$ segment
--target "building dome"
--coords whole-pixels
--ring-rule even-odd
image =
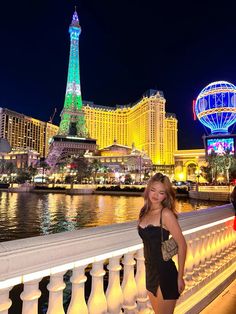
[[[195,111],[198,118],[201,123],[207,127],[211,129],[211,134],[223,134],[228,133],[228,128],[235,123],[236,119],[236,88],[233,84],[226,81],[218,81],[209,84],[201,91],[196,100],[195,107]]]

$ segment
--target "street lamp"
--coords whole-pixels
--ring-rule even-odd
[[[202,172],[199,168],[197,170],[196,168],[195,174],[197,178],[197,182],[199,185],[199,179],[201,175],[201,171]]]

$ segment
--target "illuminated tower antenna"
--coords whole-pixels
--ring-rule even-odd
[[[70,39],[70,52],[69,61],[67,82],[65,98],[64,107],[61,113],[61,120],[59,128],[59,135],[68,136],[73,136],[77,137],[86,138],[87,136],[87,131],[85,125],[85,119],[84,114],[82,110],[82,102],[80,82],[79,52],[79,37],[81,32],[81,28],[79,22],[78,15],[75,6],[75,11],[73,15],[72,21],[69,27]]]

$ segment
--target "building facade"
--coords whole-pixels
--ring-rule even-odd
[[[97,139],[97,145],[101,149],[112,144],[115,138],[120,145],[132,146],[133,143],[137,149],[145,151],[155,165],[174,165],[174,153],[177,149],[177,120],[174,114],[169,114],[165,112],[165,105],[166,101],[162,92],[155,90],[149,90],[143,95],[142,99],[134,104],[130,105],[112,107],[98,106],[89,102],[85,102],[83,108],[85,115],[86,125],[90,136]]]
[[[114,143],[98,151],[96,155],[90,153],[86,153],[85,156],[91,164],[95,159],[100,163],[102,167],[106,169],[107,174],[106,175],[108,180],[107,183],[114,183],[123,182],[124,184],[126,174],[128,174],[132,177],[132,182],[141,182],[147,174],[150,176],[153,169],[151,160],[144,152],[137,149],[132,144],[132,147],[127,146],[123,145],[119,145],[115,140]]]
[[[178,144],[177,133],[177,120],[175,114],[171,113],[166,113],[164,121],[164,148],[165,164],[168,165],[173,165],[174,163],[174,153],[176,152]]]
[[[12,151],[8,153],[0,152],[0,162],[11,163],[18,169],[25,169],[31,166],[34,167],[36,166],[39,161],[39,153],[33,150],[29,149],[12,149]]]
[[[7,139],[13,149],[29,149],[37,151],[41,157],[47,156],[49,148],[49,141],[54,135],[58,133],[58,126],[54,125],[50,123],[41,121],[37,119],[27,116],[5,108],[0,108],[0,138]]]
[[[205,156],[205,150],[203,149],[192,149],[188,150],[180,150],[176,151],[174,155],[175,161],[175,179],[178,181],[184,181],[188,180],[193,181],[205,182],[204,178],[201,175],[201,168],[202,166],[206,166],[207,164]]]

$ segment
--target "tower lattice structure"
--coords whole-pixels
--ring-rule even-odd
[[[86,138],[88,134],[87,133],[84,114],[82,110],[82,102],[80,80],[79,52],[79,37],[81,33],[81,28],[80,26],[77,11],[76,13],[76,9],[73,15],[72,21],[69,27],[70,39],[70,54],[69,61],[67,82],[65,99],[64,103],[64,107],[61,113],[61,120],[59,128],[59,135],[68,136],[68,135]]]
[[[70,54],[69,61],[67,82],[64,106],[61,115],[61,122],[60,122],[58,134],[52,138],[49,153],[46,160],[53,170],[55,166],[69,157],[83,154],[87,151],[94,152],[96,149],[96,140],[88,137],[88,133],[86,128],[85,117],[82,107],[82,101],[80,83],[79,51],[79,38],[81,31],[77,12],[75,11],[69,28],[70,38]]]

